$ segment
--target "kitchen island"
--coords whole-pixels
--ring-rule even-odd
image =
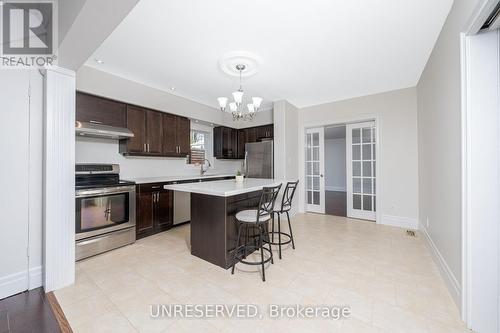
[[[226,269],[232,265],[232,254],[237,242],[237,229],[235,219],[236,213],[242,210],[256,208],[259,203],[262,188],[274,186],[281,184],[285,185],[286,180],[247,178],[241,183],[231,180],[214,181],[205,183],[196,183],[165,185],[164,189],[191,193],[191,230],[190,234],[191,246],[191,254]]]

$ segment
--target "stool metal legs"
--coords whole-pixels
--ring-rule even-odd
[[[237,255],[240,247],[241,229],[243,228],[243,224],[239,224],[238,229],[238,233],[236,246],[233,253],[233,263],[231,271],[231,274],[234,274],[234,272],[236,261]],[[248,235],[248,232],[247,233]]]
[[[236,262],[239,262],[250,265],[260,265],[262,269],[262,280],[265,281],[265,264],[270,261],[272,265],[274,263],[270,238],[267,223],[262,223],[255,225],[240,223],[239,222],[238,229],[236,246],[233,253],[233,260],[231,270],[231,274],[234,274]],[[247,251],[260,251],[260,262],[251,262],[245,261],[247,255]],[[250,229],[255,229],[252,227],[257,227],[259,231],[257,243],[255,241],[255,236],[252,236],[253,240],[249,245],[249,237]],[[242,230],[245,229],[244,244],[240,245],[242,236]],[[269,252],[269,258],[265,259],[264,256],[264,251]],[[269,248],[264,248],[264,243],[268,244]]]
[[[282,245],[289,244],[287,243],[292,243],[292,248],[295,249],[294,241],[289,212],[287,211],[283,212],[277,211],[272,214],[271,224],[272,223],[269,243],[278,246],[278,250],[279,258],[282,259]],[[281,229],[281,214],[286,213],[287,219],[288,224],[290,233],[282,232]],[[274,227],[275,221],[274,217],[275,213],[277,216],[277,220],[278,224],[277,227],[278,231],[275,231],[275,225]],[[274,243],[274,236],[276,233],[278,236],[278,241]],[[288,240],[282,242],[282,236],[287,236]]]
[[[290,236],[292,244],[292,248],[295,249],[293,234],[291,226],[290,218],[289,213],[287,210],[286,213],[288,221],[289,228],[290,232]]]

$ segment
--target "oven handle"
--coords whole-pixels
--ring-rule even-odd
[[[115,194],[126,193],[135,192],[135,186],[120,186],[118,187],[112,187],[96,189],[78,190],[76,192],[76,198],[86,197],[90,196],[101,195]]]

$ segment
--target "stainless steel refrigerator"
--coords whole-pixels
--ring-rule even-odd
[[[274,162],[273,143],[272,139],[267,141],[258,142],[252,143],[247,143],[245,146],[246,151],[245,158],[245,174],[247,178],[265,178],[269,179],[274,178]]]

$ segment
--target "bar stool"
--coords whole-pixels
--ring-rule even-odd
[[[269,238],[268,222],[274,209],[275,202],[282,185],[280,185],[272,187],[264,187],[261,196],[257,209],[245,210],[241,211],[236,214],[236,222],[238,225],[238,230],[237,243],[233,253],[233,260],[231,274],[234,274],[235,267],[237,262],[249,265],[262,265],[262,280],[265,281],[265,264],[270,261],[273,263],[273,258],[271,244]],[[257,245],[253,241],[250,245],[247,240],[240,246],[243,228],[246,232],[245,239],[249,239],[249,228],[258,228],[258,233],[256,236]],[[248,254],[260,249],[261,260],[257,262],[251,262],[244,260]],[[264,250],[269,253],[269,258],[264,259]],[[264,248],[264,241],[269,244],[269,248]]]
[[[288,182],[285,187],[281,203],[281,206],[279,210],[274,210],[271,215],[272,215],[272,220],[271,239],[270,244],[278,246],[279,259],[282,259],[282,253],[281,246],[287,244],[292,243],[292,248],[295,249],[293,234],[290,220],[289,211],[291,210],[293,198],[298,185],[298,180],[294,182]],[[289,230],[289,234],[281,231],[281,214],[286,214],[288,222]],[[278,231],[274,231],[274,215],[276,214],[278,218]],[[277,234],[278,238],[278,242],[274,242],[274,235]],[[287,237],[288,239],[282,242],[281,236]]]

